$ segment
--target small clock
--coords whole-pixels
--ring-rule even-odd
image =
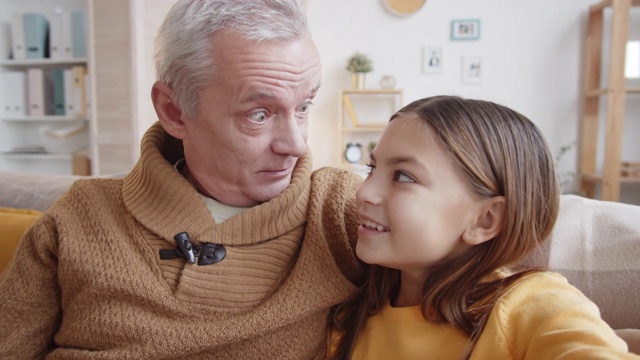
[[[346,160],[350,163],[359,163],[362,158],[362,145],[358,143],[349,143],[346,145],[345,156]]]

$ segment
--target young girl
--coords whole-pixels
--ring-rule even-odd
[[[560,275],[542,271],[516,269],[514,265],[543,242],[554,226],[559,208],[559,193],[552,156],[542,135],[533,123],[515,111],[490,102],[440,96],[414,101],[394,115],[371,155],[370,172],[356,194],[361,223],[356,251],[358,257],[370,266],[365,284],[348,300],[333,311],[329,357],[339,359],[477,359],[640,358],[628,353],[626,345],[600,317],[598,308]]]

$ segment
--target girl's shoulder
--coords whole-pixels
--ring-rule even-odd
[[[530,306],[536,304],[543,305],[551,309],[558,307],[562,307],[573,304],[577,301],[590,303],[591,301],[575,287],[571,285],[565,277],[557,273],[546,271],[540,271],[525,275],[511,284],[496,301],[495,307],[503,311],[517,311],[523,305]]]
[[[563,354],[574,354],[578,357],[595,350],[599,354],[621,354],[627,351],[624,343],[601,318],[598,307],[560,274],[545,271],[527,274],[512,283],[496,301],[474,352],[490,354],[499,353],[513,358],[528,357],[541,359],[556,358]]]

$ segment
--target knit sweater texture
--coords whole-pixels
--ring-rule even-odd
[[[351,294],[362,271],[352,251],[356,238],[357,220],[353,195],[360,178],[345,171],[327,168],[312,172],[311,156],[307,153],[297,161],[290,186],[276,197],[216,225],[199,194],[171,165],[182,156],[182,144],[155,123],[143,137],[140,160],[125,179],[80,179],[35,223],[22,240],[11,263],[0,279],[0,359],[7,359],[273,359],[311,359],[324,357],[328,309]],[[160,260],[158,250],[175,248],[174,234],[187,231],[195,245],[206,242],[223,244],[227,256],[219,263],[203,266],[188,263],[185,259]]]

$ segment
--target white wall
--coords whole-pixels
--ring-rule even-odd
[[[580,108],[581,67],[587,8],[595,0],[544,0],[528,1],[502,0],[428,0],[420,11],[408,17],[397,17],[388,12],[381,0],[307,0],[309,20],[314,37],[320,49],[324,74],[322,88],[314,107],[310,142],[314,155],[315,167],[333,165],[341,146],[331,140],[338,131],[336,121],[339,89],[349,87],[349,74],[344,68],[347,57],[356,50],[367,53],[374,61],[374,71],[368,74],[367,85],[376,88],[382,75],[391,74],[397,79],[397,87],[404,89],[406,103],[419,98],[439,94],[452,94],[495,101],[513,108],[533,120],[542,130],[554,151],[576,139]],[[470,18],[481,19],[481,39],[476,41],[450,41],[450,20]],[[421,74],[422,48],[425,43],[444,46],[444,73],[435,75]],[[483,57],[484,68],[483,83],[479,85],[461,85],[461,59],[462,55],[479,55]]]
[[[157,119],[157,117],[151,101],[151,88],[155,80],[155,67],[153,59],[156,33],[170,8],[172,7],[176,0],[135,0],[136,11],[134,21],[139,24],[136,30],[136,47],[137,85],[136,91],[138,100],[136,107],[139,121],[137,132],[138,144],[146,131]]]

